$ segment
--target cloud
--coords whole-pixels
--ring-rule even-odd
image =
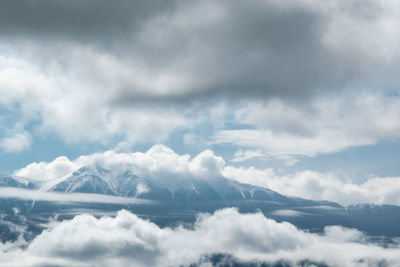
[[[122,197],[99,194],[85,193],[70,193],[48,192],[39,190],[25,189],[10,187],[0,187],[0,198],[13,199],[17,199],[39,201],[61,202],[66,203],[72,202],[87,203],[100,203],[123,204],[147,204],[151,203],[151,201],[133,198]]]
[[[189,116],[173,108],[166,108],[143,106],[117,106],[112,103],[110,94],[112,86],[99,88],[76,78],[73,74],[60,71],[61,66],[56,63],[44,70],[45,67],[35,64],[26,59],[20,58],[12,54],[6,55],[0,55],[0,105],[6,107],[15,115],[13,128],[22,127],[30,123],[35,126],[33,130],[35,134],[55,134],[67,142],[73,143],[87,141],[93,141],[106,144],[114,137],[119,136],[133,143],[138,142],[160,142],[166,140],[171,132],[180,127],[191,127]],[[81,48],[85,52],[75,51],[79,60],[85,57],[84,53],[91,54],[98,62],[91,62],[95,66],[114,69],[112,60],[101,54],[97,54],[89,49]]]
[[[251,102],[239,109],[235,112],[238,125],[241,125],[240,129],[223,129],[216,132],[213,138],[213,144],[230,144],[256,151],[267,156],[279,158],[289,162],[302,157],[311,157],[323,154],[333,153],[344,150],[350,147],[376,144],[381,140],[399,139],[400,127],[399,119],[400,109],[400,98],[378,94],[359,94],[347,93],[347,94],[316,97],[310,100],[310,105],[306,106],[277,99],[267,101]],[[252,158],[248,156],[236,157],[235,161]]]
[[[364,203],[385,204],[400,205],[400,177],[371,178],[360,184],[354,183],[350,180],[341,179],[333,174],[329,173],[321,173],[309,170],[287,175],[280,176],[275,173],[274,169],[259,169],[252,167],[247,168],[241,167],[226,166],[223,171],[224,176],[238,181],[268,188],[285,195],[293,196],[317,200],[330,200],[345,205]]]
[[[58,44],[52,51],[63,50],[63,46],[83,46],[114,61],[116,65],[129,67],[120,73],[94,65],[92,70],[78,65],[76,59],[66,60],[63,54],[46,51],[39,54],[46,56],[43,60],[55,59],[64,61],[66,70],[71,71],[73,67],[89,71],[96,84],[101,80],[114,83],[118,100],[135,102],[139,98],[165,98],[196,99],[200,96],[220,94],[231,95],[278,95],[283,96],[300,95],[309,90],[338,87],[352,81],[383,81],[382,77],[386,77],[398,60],[399,54],[396,48],[400,41],[396,27],[398,23],[396,12],[400,8],[395,1],[384,2],[366,1],[360,9],[358,4],[349,4],[345,1],[336,1],[322,6],[318,1],[254,1],[247,3],[236,1],[203,1],[199,2],[175,1],[158,5],[151,2],[140,2],[117,1],[112,4],[102,0],[97,4],[99,13],[93,13],[91,0],[66,3],[59,1],[48,1],[32,3],[21,8],[19,3],[4,5],[2,15],[3,40],[29,39],[34,46],[44,41]],[[146,81],[136,73],[146,76],[152,75],[154,79]],[[114,79],[116,74],[121,79]]]
[[[206,179],[221,176],[221,171],[225,165],[225,161],[221,157],[217,156],[210,150],[205,150],[192,158],[189,154],[180,155],[176,153],[169,147],[162,145],[156,145],[145,152],[123,153],[119,153],[113,150],[106,151],[102,153],[96,153],[85,156],[81,156],[76,159],[71,161],[66,157],[59,157],[51,162],[32,163],[25,167],[13,173],[18,176],[28,177],[40,181],[55,181],[69,175],[73,172],[82,167],[89,165],[98,165],[102,167],[119,173],[130,170],[137,175],[155,179],[166,186],[173,186],[174,182],[181,182],[186,179],[201,178]]]
[[[61,177],[67,174],[71,173],[75,170],[79,168],[79,165],[73,161],[69,160],[66,156],[57,157],[57,158],[50,162],[41,162],[37,163],[35,162],[30,164],[24,168],[21,169],[16,172],[18,176],[24,177],[28,177],[35,180],[42,181],[46,181]]]
[[[191,230],[180,226],[173,228],[162,228],[127,211],[120,211],[116,217],[104,217],[98,218],[85,214],[77,216],[71,220],[53,225],[35,238],[26,249],[4,250],[3,244],[0,251],[2,264],[8,265],[41,266],[51,264],[62,266],[87,266],[95,264],[97,266],[125,266],[129,265],[140,266],[181,266],[204,261],[204,256],[220,253],[232,255],[240,261],[253,262],[274,262],[283,260],[295,265],[303,259],[333,266],[372,266],[383,262],[389,266],[395,266],[399,260],[399,246],[395,245],[384,248],[376,244],[367,242],[367,237],[357,230],[333,226],[327,227],[322,235],[305,232],[286,222],[280,223],[264,217],[261,213],[249,214],[241,214],[235,209],[218,210],[213,214],[201,214]]]
[[[90,0],[78,1],[74,0],[70,2],[45,0],[30,3],[22,2],[18,2],[3,3],[1,11],[1,23],[2,35],[15,37],[20,36],[29,36],[32,38],[52,38],[94,41],[106,40],[111,37],[119,39],[123,37],[121,34],[135,29],[135,22],[140,23],[153,16],[157,16],[162,11],[167,11],[169,7],[173,7],[173,3],[168,4],[164,3],[155,3],[151,1],[138,1],[134,3],[124,0],[118,0],[113,3],[102,1],[97,2]],[[97,11],[93,10],[93,3],[97,3]],[[109,12],[111,8],[115,12]]]
[[[245,100],[279,98],[300,102],[307,107],[310,97],[331,92],[384,90],[379,88],[396,88],[398,83],[397,75],[399,38],[397,13],[400,7],[395,1],[367,1],[362,4],[339,0],[323,5],[314,0],[280,1],[274,0],[245,2],[237,1],[174,1],[160,4],[149,1],[96,1],[96,13],[92,10],[93,1],[45,1],[27,3],[9,3],[0,5],[0,104],[10,107],[24,125],[34,124],[33,131],[37,134],[56,134],[67,142],[96,142],[108,144],[114,138],[131,142],[163,142],[178,129],[192,130],[197,118],[221,99],[235,103]],[[220,132],[218,136],[229,142],[239,143],[237,135],[250,134],[256,138],[261,135],[281,146],[272,149],[279,149],[292,153],[306,154],[329,153],[354,145],[369,144],[375,142],[368,139],[355,144],[356,138],[351,138],[340,131],[319,135],[310,149],[306,149],[311,141],[282,137],[275,131],[294,127],[307,134],[311,129],[296,122],[295,118],[304,119],[303,114],[294,112],[283,118],[286,125],[274,124],[272,129],[257,133]],[[326,141],[331,138],[342,140],[333,146]],[[297,142],[301,148],[287,148]]]
[[[251,159],[258,158],[264,159],[267,158],[267,154],[266,156],[261,150],[239,150],[234,153],[234,154],[233,162],[243,162]]]
[[[29,148],[31,144],[31,136],[29,132],[25,131],[21,133],[17,133],[11,136],[5,137],[4,138],[0,140],[0,148],[2,148],[4,152],[9,153],[16,153],[20,152]]]

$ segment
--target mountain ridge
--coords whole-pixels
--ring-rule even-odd
[[[323,200],[312,200],[282,195],[269,189],[242,183],[223,177],[207,178],[179,177],[173,177],[168,181],[162,181],[156,177],[144,177],[136,175],[133,170],[121,169],[117,171],[106,169],[101,166],[92,165],[83,167],[63,177],[45,183],[39,182],[35,184],[32,179],[13,176],[0,176],[0,186],[17,187],[42,191],[65,193],[89,193],[150,200],[152,204],[141,205],[137,204],[87,203],[69,202],[35,201],[0,197],[0,208],[8,217],[10,221],[15,219],[14,210],[17,210],[27,218],[31,227],[41,229],[38,225],[59,213],[60,218],[69,218],[83,209],[95,213],[113,212],[123,209],[129,210],[160,225],[174,225],[184,222],[193,222],[199,213],[205,212],[210,213],[222,208],[235,207],[242,212],[254,212],[261,211],[265,216],[280,221],[287,221],[301,228],[311,231],[322,231],[326,225],[341,225],[345,227],[357,228],[371,235],[400,236],[400,230],[398,226],[400,219],[400,206],[388,205],[358,204],[344,207],[337,203]]]
[[[323,200],[319,201],[308,200],[296,197],[285,196],[267,188],[241,183],[231,179],[223,177],[207,178],[177,178],[171,182],[175,183],[173,189],[163,186],[166,184],[158,179],[154,179],[146,177],[140,177],[129,170],[123,170],[119,172],[114,172],[97,165],[92,166],[85,166],[75,171],[58,183],[48,188],[48,191],[64,192],[69,193],[75,192],[84,193],[91,193],[113,195],[127,197],[135,197],[153,200],[189,204],[195,202],[210,203],[208,202],[237,203],[252,201],[259,201],[282,202],[295,204],[302,201],[311,204],[317,203],[329,206],[343,208],[338,203]]]

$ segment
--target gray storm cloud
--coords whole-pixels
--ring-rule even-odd
[[[113,91],[112,100],[118,103],[140,102],[144,100],[175,102],[190,101],[218,96],[231,97],[273,96],[295,98],[320,90],[342,89],[350,84],[367,86],[371,83],[381,85],[393,82],[391,76],[398,60],[397,46],[400,38],[395,30],[398,23],[396,12],[400,7],[395,1],[382,2],[376,1],[332,1],[326,4],[310,0],[291,1],[261,0],[248,2],[236,1],[173,1],[165,2],[143,1],[83,1],[7,1],[1,4],[0,19],[2,42],[14,45],[19,53],[27,53],[45,64],[57,61],[67,73],[77,71],[89,79],[92,84],[105,85],[103,89]],[[108,65],[119,69],[115,70],[97,68],[99,60],[95,54],[106,56],[116,65]],[[82,55],[82,47],[89,51]],[[81,53],[76,53],[75,49],[80,49]],[[48,48],[43,51],[43,44]]]

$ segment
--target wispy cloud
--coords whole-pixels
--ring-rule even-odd
[[[400,138],[400,98],[376,94],[345,93],[309,99],[309,105],[307,106],[281,100],[274,100],[251,102],[246,106],[239,107],[235,112],[237,122],[241,129],[221,129],[214,134],[214,143],[233,145],[240,148],[248,148],[247,152],[237,152],[235,160],[243,160],[247,158],[266,156],[278,158],[289,162],[294,161],[302,157],[310,157],[342,151],[352,147],[378,144],[380,140],[391,140]]]
[[[5,138],[0,139],[0,147],[4,152],[9,153],[17,153],[25,150],[29,148],[31,144],[32,140],[30,133],[26,131],[25,131],[21,133],[15,133],[11,136],[3,137]]]
[[[134,198],[123,197],[107,195],[96,194],[78,193],[68,193],[50,192],[38,190],[23,189],[19,188],[9,187],[0,187],[0,198],[13,198],[25,200],[41,201],[62,202],[69,202],[92,203],[101,203],[124,204],[148,204],[152,203],[152,201]]]

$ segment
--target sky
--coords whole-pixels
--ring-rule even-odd
[[[391,183],[400,184],[400,166],[397,161],[400,155],[400,92],[399,88],[400,38],[400,4],[394,0],[377,0],[357,1],[335,0],[323,3],[317,0],[193,1],[140,1],[46,0],[8,1],[0,3],[0,173],[36,175],[27,168],[41,162],[47,166],[63,155],[71,162],[79,162],[78,157],[107,151],[148,153],[155,145],[162,144],[178,155],[189,154],[193,158],[207,150],[224,159],[224,168],[265,171],[259,177],[293,179],[307,175],[316,179],[322,184],[332,179],[339,187],[343,185],[365,187],[382,179],[393,179]],[[244,176],[231,175],[244,182]],[[274,189],[285,190],[277,184]],[[302,196],[310,196],[303,190]],[[335,194],[334,200],[342,199]],[[260,185],[262,181],[251,181]]]

